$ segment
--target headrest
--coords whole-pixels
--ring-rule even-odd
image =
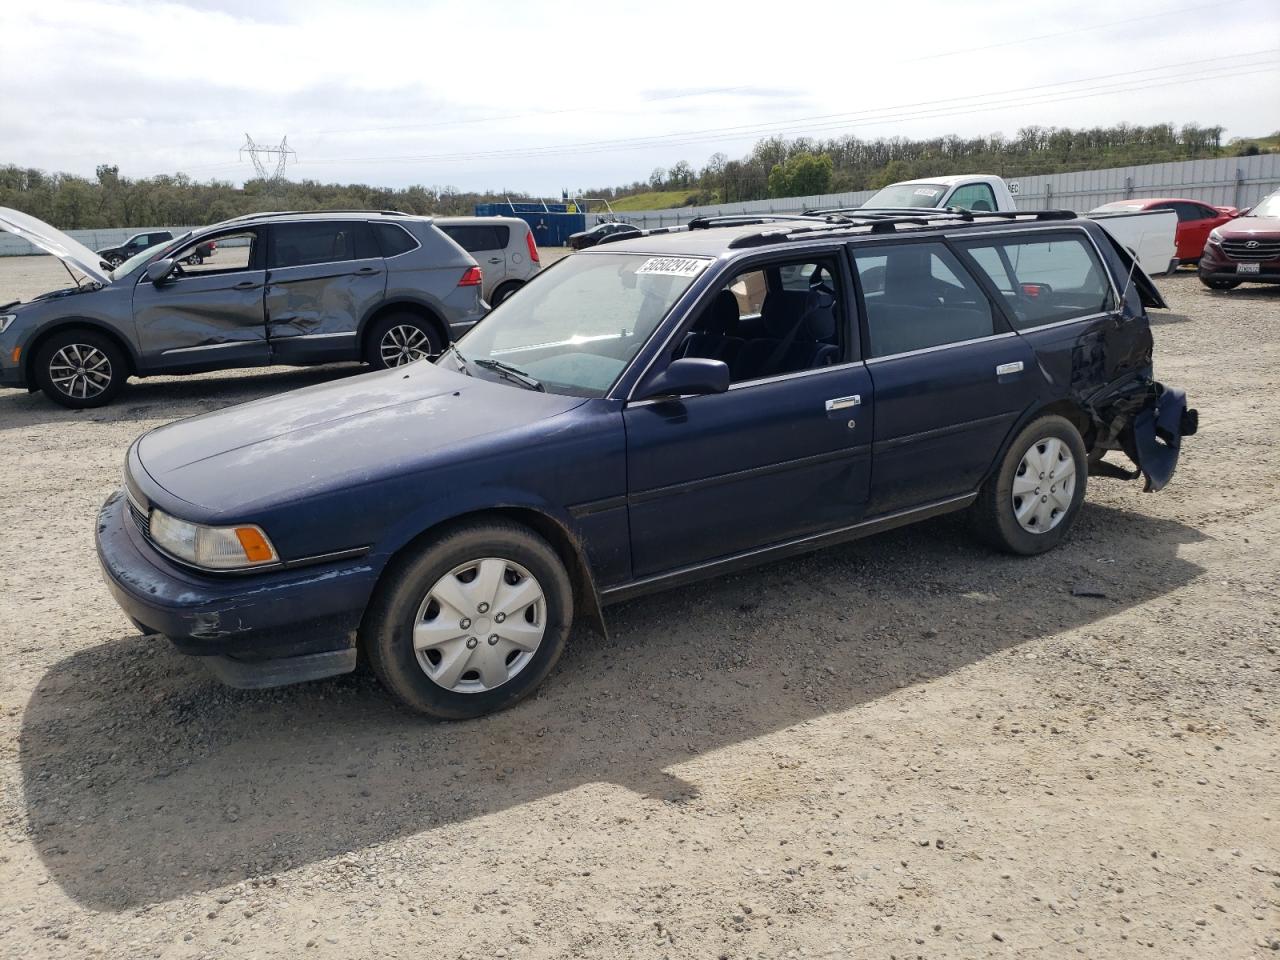
[[[716,336],[730,336],[735,334],[740,316],[737,298],[727,289],[719,291],[707,309],[699,325],[703,332]]]
[[[808,335],[804,339],[821,340],[828,340],[836,334],[835,299],[833,294],[819,287],[812,287],[807,295],[805,305],[805,330],[801,330],[801,336]]]
[[[819,287],[811,287],[807,292],[779,290],[767,293],[762,308],[762,318],[769,336],[775,339],[781,339],[791,335],[793,328],[800,324],[794,335],[795,341],[826,340],[835,334],[834,295]]]

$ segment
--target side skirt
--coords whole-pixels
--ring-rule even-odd
[[[918,507],[906,509],[865,520],[850,526],[779,543],[606,588],[601,591],[601,601],[607,605],[773,561],[818,550],[966,508],[977,499],[975,492]]]

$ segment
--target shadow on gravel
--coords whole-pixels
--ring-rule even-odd
[[[159,419],[170,421],[281,393],[362,373],[370,368],[353,363],[291,368],[265,368],[250,373],[240,372],[236,375],[212,374],[193,377],[164,377],[132,380],[118,398],[104,407],[72,411],[57,405],[40,392],[0,390],[0,432],[54,423],[84,422],[118,422]]]
[[[70,897],[96,910],[119,911],[290,869],[602,781],[677,802],[697,790],[664,771],[694,756],[747,740],[941,676],[1015,645],[1081,626],[1176,590],[1202,571],[1179,555],[1179,547],[1203,538],[1188,525],[1089,504],[1068,544],[1047,556],[1025,559],[994,555],[974,546],[959,521],[945,519],[619,607],[611,612],[612,640],[580,634],[539,696],[493,718],[454,724],[425,722],[400,710],[365,674],[258,694],[222,689],[160,639],[129,637],[83,651],[57,664],[43,677],[24,714],[20,756],[32,838],[49,873]],[[1079,583],[1106,594],[1102,599],[1071,595]]]

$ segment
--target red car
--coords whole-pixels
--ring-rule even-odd
[[[1233,222],[1212,230],[1198,269],[1200,281],[1213,290],[1230,290],[1243,282],[1280,283],[1280,191],[1275,191]]]
[[[1205,245],[1211,230],[1240,215],[1235,207],[1216,207],[1194,200],[1168,198],[1117,201],[1103,205],[1090,212],[1130,212],[1172,209],[1178,217],[1175,240],[1177,258],[1181,264],[1197,264],[1204,252]]]

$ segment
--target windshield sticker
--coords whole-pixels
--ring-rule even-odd
[[[942,191],[935,189],[921,187],[915,190],[914,194],[918,196],[929,197],[935,197]]]
[[[695,277],[704,269],[708,261],[700,259],[675,257],[650,257],[636,271],[636,275],[657,275],[681,277]]]

